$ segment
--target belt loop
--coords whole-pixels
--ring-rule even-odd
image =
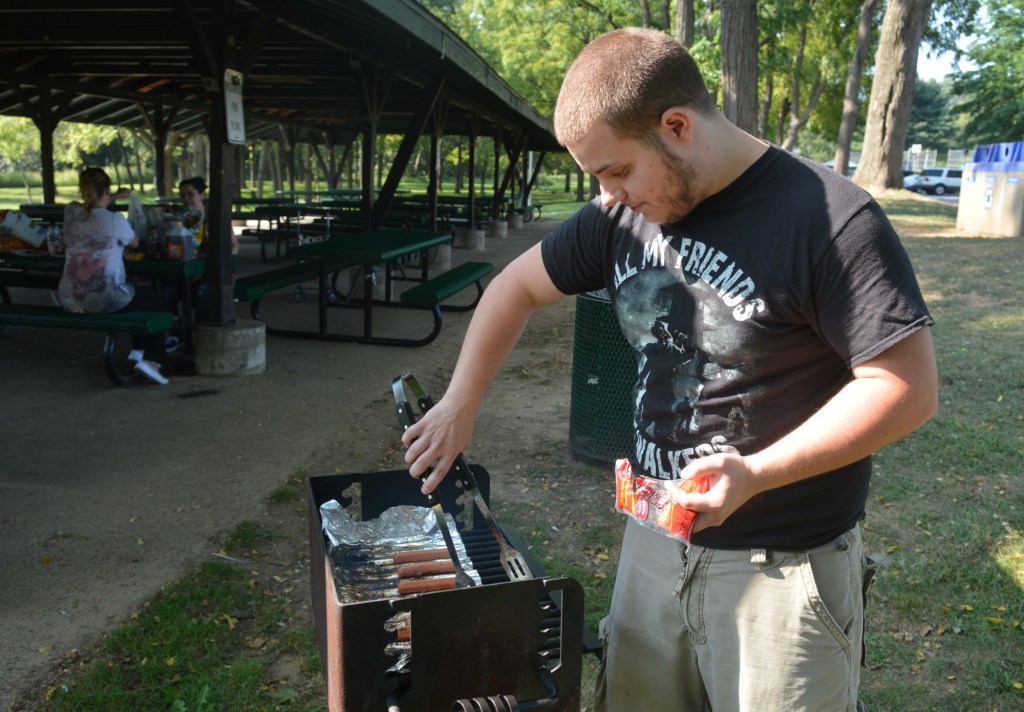
[[[769,563],[768,550],[761,548],[751,549],[751,554],[750,561],[752,565],[761,566],[767,566]]]

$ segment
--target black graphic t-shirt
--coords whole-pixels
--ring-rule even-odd
[[[625,337],[639,355],[634,393],[635,449],[629,456],[635,473],[673,479],[689,461],[717,452],[755,453],[796,428],[852,378],[851,368],[873,357],[931,321],[907,255],[886,217],[870,195],[832,170],[772,147],[728,188],[700,203],[682,222],[669,225],[654,225],[621,204],[606,210],[596,199],[544,239],[541,253],[553,283],[567,295],[606,288]],[[839,535],[863,516],[871,470],[870,457],[847,467],[760,494],[718,526],[696,533],[694,543],[712,547],[801,549],[822,544]]]

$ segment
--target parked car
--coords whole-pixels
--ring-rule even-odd
[[[928,168],[917,174],[904,177],[904,187],[915,192],[923,192],[942,195],[948,192],[960,192],[962,177],[962,169],[944,168]]]

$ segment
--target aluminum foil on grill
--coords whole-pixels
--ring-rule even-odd
[[[431,508],[402,505],[387,509],[378,518],[366,521],[356,520],[334,499],[321,504],[320,511],[322,528],[328,543],[328,554],[339,600],[342,604],[398,597],[398,565],[394,561],[395,554],[431,549],[445,551],[439,558],[448,558],[445,541]],[[409,611],[401,611],[392,616],[383,627],[396,634],[396,640],[387,645],[383,652],[394,659],[390,673],[405,671],[411,658],[411,641],[399,632],[410,625]],[[451,534],[462,567],[476,583],[480,584],[480,577],[474,568],[452,517],[445,513],[445,520]]]
[[[387,509],[378,518],[365,521],[355,520],[335,499],[322,503],[320,509],[322,528],[329,544],[328,551],[331,560],[339,598],[343,603],[393,597],[397,596],[397,566],[392,558],[400,552],[434,549],[445,550],[445,542],[431,508],[402,505]],[[462,568],[479,584],[480,578],[469,558],[453,518],[445,513],[445,519],[452,536]]]

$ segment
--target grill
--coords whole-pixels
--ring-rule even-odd
[[[482,516],[451,474],[436,490],[445,512],[454,517],[460,538],[482,584],[471,587],[348,603],[340,600],[332,569],[333,563],[322,531],[320,505],[333,499],[365,521],[376,519],[388,508],[400,505],[425,506],[418,482],[404,470],[309,477],[308,486],[312,603],[331,712],[379,711],[400,712],[511,712],[521,710],[579,711],[582,655],[601,651],[596,637],[583,624],[583,590],[572,578],[547,577],[513,530],[500,528],[506,539],[524,555],[535,578],[510,581],[499,560],[499,546]],[[398,614],[409,616],[412,652],[405,664],[397,666],[392,647],[401,633],[393,623]],[[490,474],[480,465],[470,465],[482,496],[489,503]]]

